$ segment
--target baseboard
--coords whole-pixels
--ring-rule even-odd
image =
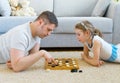
[[[39,48],[41,49],[39,50],[44,49],[48,51],[83,51],[83,47],[53,47],[55,48],[50,47],[48,48]]]

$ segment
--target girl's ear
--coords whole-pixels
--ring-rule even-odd
[[[90,31],[88,29],[87,31],[86,29],[85,34],[90,35]]]

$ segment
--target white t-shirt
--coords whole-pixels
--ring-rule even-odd
[[[31,32],[30,26],[30,22],[20,25],[17,26],[10,30],[4,34],[0,36],[0,63],[4,63],[8,60],[10,59],[10,55],[9,52],[10,54],[10,49],[13,48],[21,50],[25,52],[25,55],[28,55],[28,52],[33,48],[36,43],[40,43],[40,40],[42,40],[38,37],[33,38]]]
[[[96,36],[93,37],[93,41],[91,42],[93,42],[93,46],[90,48],[88,45],[88,43],[85,43],[89,50],[93,52],[94,41],[97,40],[101,43],[100,56],[99,57],[104,60],[106,61],[115,62],[119,62],[120,64],[120,45],[113,45],[105,41],[100,37],[96,35]]]

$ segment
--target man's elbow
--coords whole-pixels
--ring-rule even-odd
[[[14,73],[15,72],[19,72],[24,71],[18,68],[13,68]]]
[[[19,67],[14,65],[12,69],[13,69],[14,72],[20,72],[24,70],[25,69],[23,69]]]

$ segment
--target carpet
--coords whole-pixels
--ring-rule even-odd
[[[54,56],[52,57],[59,58],[67,58],[69,57],[74,58],[78,58],[79,60],[80,70],[82,70],[82,72],[71,73],[70,70],[52,70],[48,71],[44,70],[44,59],[42,58],[36,63],[26,70],[21,72],[16,73],[11,70],[7,68],[5,64],[0,64],[0,83],[119,83],[120,81],[120,64],[110,63],[105,62],[105,64],[103,66],[99,67],[95,67],[88,64],[82,60],[80,56],[80,52],[78,51],[50,51],[50,53]]]

